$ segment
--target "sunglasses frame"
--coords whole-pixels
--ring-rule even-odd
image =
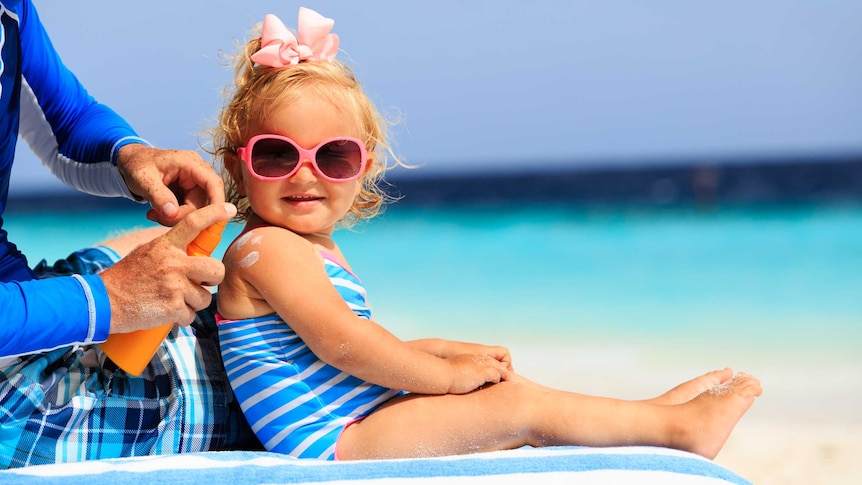
[[[287,137],[275,134],[260,134],[252,137],[245,146],[238,148],[237,153],[240,159],[244,161],[249,172],[254,178],[264,181],[274,181],[287,179],[297,173],[305,160],[309,160],[319,176],[331,182],[346,182],[356,180],[364,173],[367,162],[367,150],[361,140],[353,137],[335,137],[324,140],[311,149],[305,149],[293,140]],[[252,166],[252,158],[253,148],[256,143],[268,139],[274,139],[287,142],[297,150],[299,157],[295,167],[289,172],[284,175],[276,177],[263,176],[257,173]],[[338,141],[347,141],[355,143],[360,148],[360,165],[356,174],[348,178],[334,178],[327,175],[319,168],[317,161],[317,154],[318,150],[329,143]]]

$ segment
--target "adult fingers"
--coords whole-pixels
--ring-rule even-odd
[[[212,302],[212,293],[205,288],[198,286],[185,293],[186,310],[185,314],[179,317],[174,323],[183,326],[187,326],[194,322],[196,316],[196,312],[205,308]]]
[[[174,199],[164,198],[152,201],[153,209],[147,213],[148,219],[167,225],[172,225],[190,213],[208,204],[223,204],[225,200],[223,181],[215,173],[209,165],[194,152],[178,152],[174,161],[176,171],[166,176],[165,183]],[[178,207],[173,206],[178,203]]]
[[[225,274],[225,269],[223,264],[218,260],[214,258],[205,258],[195,257],[190,264],[187,274],[188,279],[203,286],[214,286],[219,284],[223,281]]]
[[[225,199],[222,180],[207,162],[196,152],[188,150],[164,150],[137,145],[131,148],[125,147],[121,148],[122,163],[118,162],[118,166],[131,191],[148,200],[152,208],[147,214],[147,218],[166,226],[173,226],[189,213],[210,203],[221,204]]]
[[[220,204],[225,202],[224,187],[223,182],[219,176],[213,171],[212,167],[197,155],[192,152],[196,158],[196,163],[189,164],[187,167],[191,179],[194,183],[194,187],[202,188],[210,204]]]
[[[153,182],[147,192],[149,201],[152,207],[146,215],[148,219],[166,226],[173,226],[185,215],[180,213],[180,208],[178,200],[175,194],[166,186],[159,182]]]

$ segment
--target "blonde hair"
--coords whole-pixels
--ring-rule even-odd
[[[403,165],[393,153],[386,137],[387,123],[364,92],[350,67],[338,60],[327,62],[304,62],[279,68],[257,65],[249,58],[261,47],[261,39],[258,33],[234,56],[235,70],[234,83],[225,90],[225,103],[220,113],[217,126],[212,130],[212,147],[210,152],[225,184],[226,199],[238,207],[237,219],[246,220],[253,212],[246,197],[240,194],[242,162],[236,151],[253,135],[248,131],[250,126],[265,121],[269,109],[290,103],[309,92],[316,94],[343,108],[345,115],[351,116],[368,153],[370,166],[360,180],[361,189],[349,211],[338,224],[343,227],[349,227],[362,220],[371,218],[379,214],[385,204],[393,199],[381,188],[384,173],[388,168],[386,163],[390,156],[396,165]]]

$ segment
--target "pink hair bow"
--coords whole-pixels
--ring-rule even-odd
[[[329,33],[334,25],[334,20],[324,17],[311,9],[300,7],[298,20],[297,37],[295,37],[275,15],[269,14],[264,17],[261,41],[261,48],[251,56],[251,60],[259,64],[277,68],[296,64],[302,61],[330,61],[335,57],[338,50],[339,40],[337,35]]]

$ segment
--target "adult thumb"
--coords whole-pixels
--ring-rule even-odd
[[[203,230],[214,224],[227,221],[236,215],[237,209],[232,203],[224,203],[220,204],[211,204],[189,213],[165,235],[172,244],[184,250]]]

